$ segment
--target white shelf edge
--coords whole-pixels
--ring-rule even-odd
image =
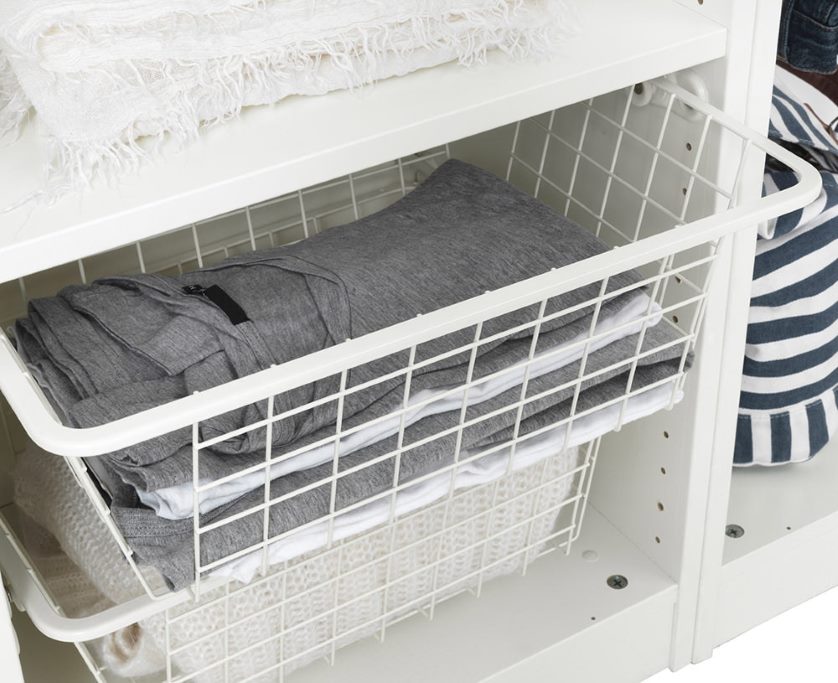
[[[321,97],[289,99],[274,106],[247,110],[240,119],[207,131],[202,139],[179,154],[171,154],[113,188],[104,187],[66,197],[50,207],[25,207],[0,216],[0,283],[153,236],[184,225],[399,157],[723,56],[726,44],[725,28],[672,0],[602,0],[576,3],[584,30],[565,44],[560,55],[551,62],[513,63],[495,54],[483,65],[470,70],[451,64],[389,80],[355,92],[339,92]],[[44,147],[35,126],[30,126],[20,141],[0,153],[0,208],[38,187]]]
[[[718,646],[788,610],[838,585],[838,512],[832,515],[723,565],[718,593],[714,634],[714,646]]]

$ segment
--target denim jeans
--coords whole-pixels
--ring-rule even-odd
[[[778,44],[778,56],[797,69],[821,73],[834,73],[838,67],[836,63],[838,56],[838,0],[784,0],[782,12]]]

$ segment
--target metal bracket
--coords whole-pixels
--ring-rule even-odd
[[[676,74],[669,74],[659,79],[639,83],[635,85],[632,97],[634,106],[642,107],[651,105],[664,107],[668,106],[671,94],[657,86],[656,83],[664,80],[678,85],[705,103],[709,102],[709,91],[703,79],[695,71],[687,70]],[[696,121],[702,118],[702,113],[690,106],[677,97],[672,108],[674,112],[691,121]]]

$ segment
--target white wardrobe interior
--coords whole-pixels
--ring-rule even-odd
[[[480,165],[551,204],[613,246],[631,243],[670,228],[678,215],[686,222],[706,215],[724,200],[703,177],[713,168],[714,137],[722,133],[681,101],[658,91],[655,102],[643,92],[652,84],[630,88],[392,162],[193,225],[168,234],[3,285],[3,318],[7,323],[24,313],[24,299],[53,294],[62,286],[116,273],[143,271],[176,274],[212,264],[246,250],[286,244],[378,210],[418,184],[448,156]],[[387,647],[377,648],[375,657],[402,663],[407,649],[421,656],[408,634],[417,629],[442,647],[453,630],[474,637],[473,644],[460,643],[465,652],[485,641],[492,614],[519,615],[528,646],[537,649],[621,611],[626,605],[654,598],[665,612],[674,602],[674,578],[665,567],[679,555],[682,499],[676,492],[687,476],[689,463],[677,454],[679,440],[690,438],[689,402],[604,437],[581,536],[571,546],[569,558],[559,551],[534,564],[524,577],[509,577],[487,585],[479,601],[465,594],[454,599],[465,615],[440,604],[431,626],[418,617],[387,631]],[[715,243],[671,256],[682,268],[666,281],[672,290],[664,302],[669,320],[686,334],[697,329]],[[298,680],[354,680],[369,664],[368,656],[339,653],[335,670],[315,665],[293,675]],[[4,405],[5,435],[3,462],[8,473],[25,437],[13,414]],[[510,645],[491,656],[461,664],[489,671],[503,669],[515,648]],[[624,535],[634,527],[644,529],[632,544]],[[643,487],[624,486],[624,482],[640,475]],[[3,483],[7,503],[12,485],[7,475]],[[372,666],[386,678],[387,665]],[[648,266],[650,274],[661,266],[656,260]],[[537,626],[532,620],[535,614],[545,622]],[[445,674],[457,681],[456,668]],[[357,650],[368,650],[371,645],[360,643]]]
[[[724,63],[724,32],[700,23],[703,34],[681,50],[671,68],[699,66],[659,80],[634,83],[624,75],[602,78],[611,92],[567,106],[460,139],[341,175],[348,163],[341,156],[338,177],[306,187],[283,186],[275,198],[97,253],[0,283],[0,324],[5,328],[24,313],[27,299],[53,295],[63,286],[108,275],[143,271],[177,275],[250,250],[291,243],[383,208],[421,182],[446,158],[460,158],[492,172],[570,216],[613,248],[635,244],[695,222],[704,228],[709,236],[688,247],[655,245],[659,253],[638,266],[645,276],[668,272],[661,297],[667,323],[690,337],[704,320],[708,339],[700,338],[684,386],[685,398],[670,408],[606,434],[589,450],[580,488],[582,501],[557,547],[520,573],[486,582],[478,598],[469,590],[446,599],[428,613],[419,612],[386,629],[386,638],[367,638],[289,675],[291,682],[433,680],[454,682],[539,680],[549,670],[579,681],[595,670],[636,681],[672,664],[680,619],[691,619],[686,596],[678,593],[697,558],[691,515],[695,515],[696,471],[701,472],[702,421],[714,412],[707,402],[718,361],[725,302],[724,279],[733,231],[729,207],[753,203],[755,187],[738,194],[739,180],[757,175],[764,157],[758,145],[701,108],[701,101],[718,102],[717,85]],[[792,552],[794,532],[838,538],[838,455],[833,444],[813,462],[791,469],[736,471],[731,483],[728,523],[741,525],[744,535],[725,538],[720,596],[710,609],[699,609],[699,643],[711,648],[782,609],[782,599],[765,605],[762,593],[745,587],[757,566]],[[26,680],[93,681],[74,645],[48,639],[34,629],[24,613],[14,614]],[[0,503],[11,518],[14,463],[27,444],[24,431],[6,399],[0,401]],[[687,3],[642,2],[647,24],[658,9],[661,29],[675,16],[686,25],[699,18]],[[838,561],[818,556],[812,544],[806,562],[823,562],[810,585],[788,596],[789,607],[806,592],[828,588]],[[608,642],[608,662],[592,665],[590,653],[599,651]],[[662,69],[654,55],[644,68],[656,74]],[[609,9],[618,17],[632,12],[618,3]],[[791,580],[800,568],[780,563]]]

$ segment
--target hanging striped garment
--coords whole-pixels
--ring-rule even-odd
[[[804,461],[815,455],[838,430],[838,141],[830,126],[838,116],[838,105],[802,80],[778,67],[775,83],[769,135],[820,168],[824,189],[811,205],[762,226],[757,247],[734,457],[736,465],[771,465]],[[766,195],[794,185],[797,179],[789,170],[768,166],[763,187]]]

